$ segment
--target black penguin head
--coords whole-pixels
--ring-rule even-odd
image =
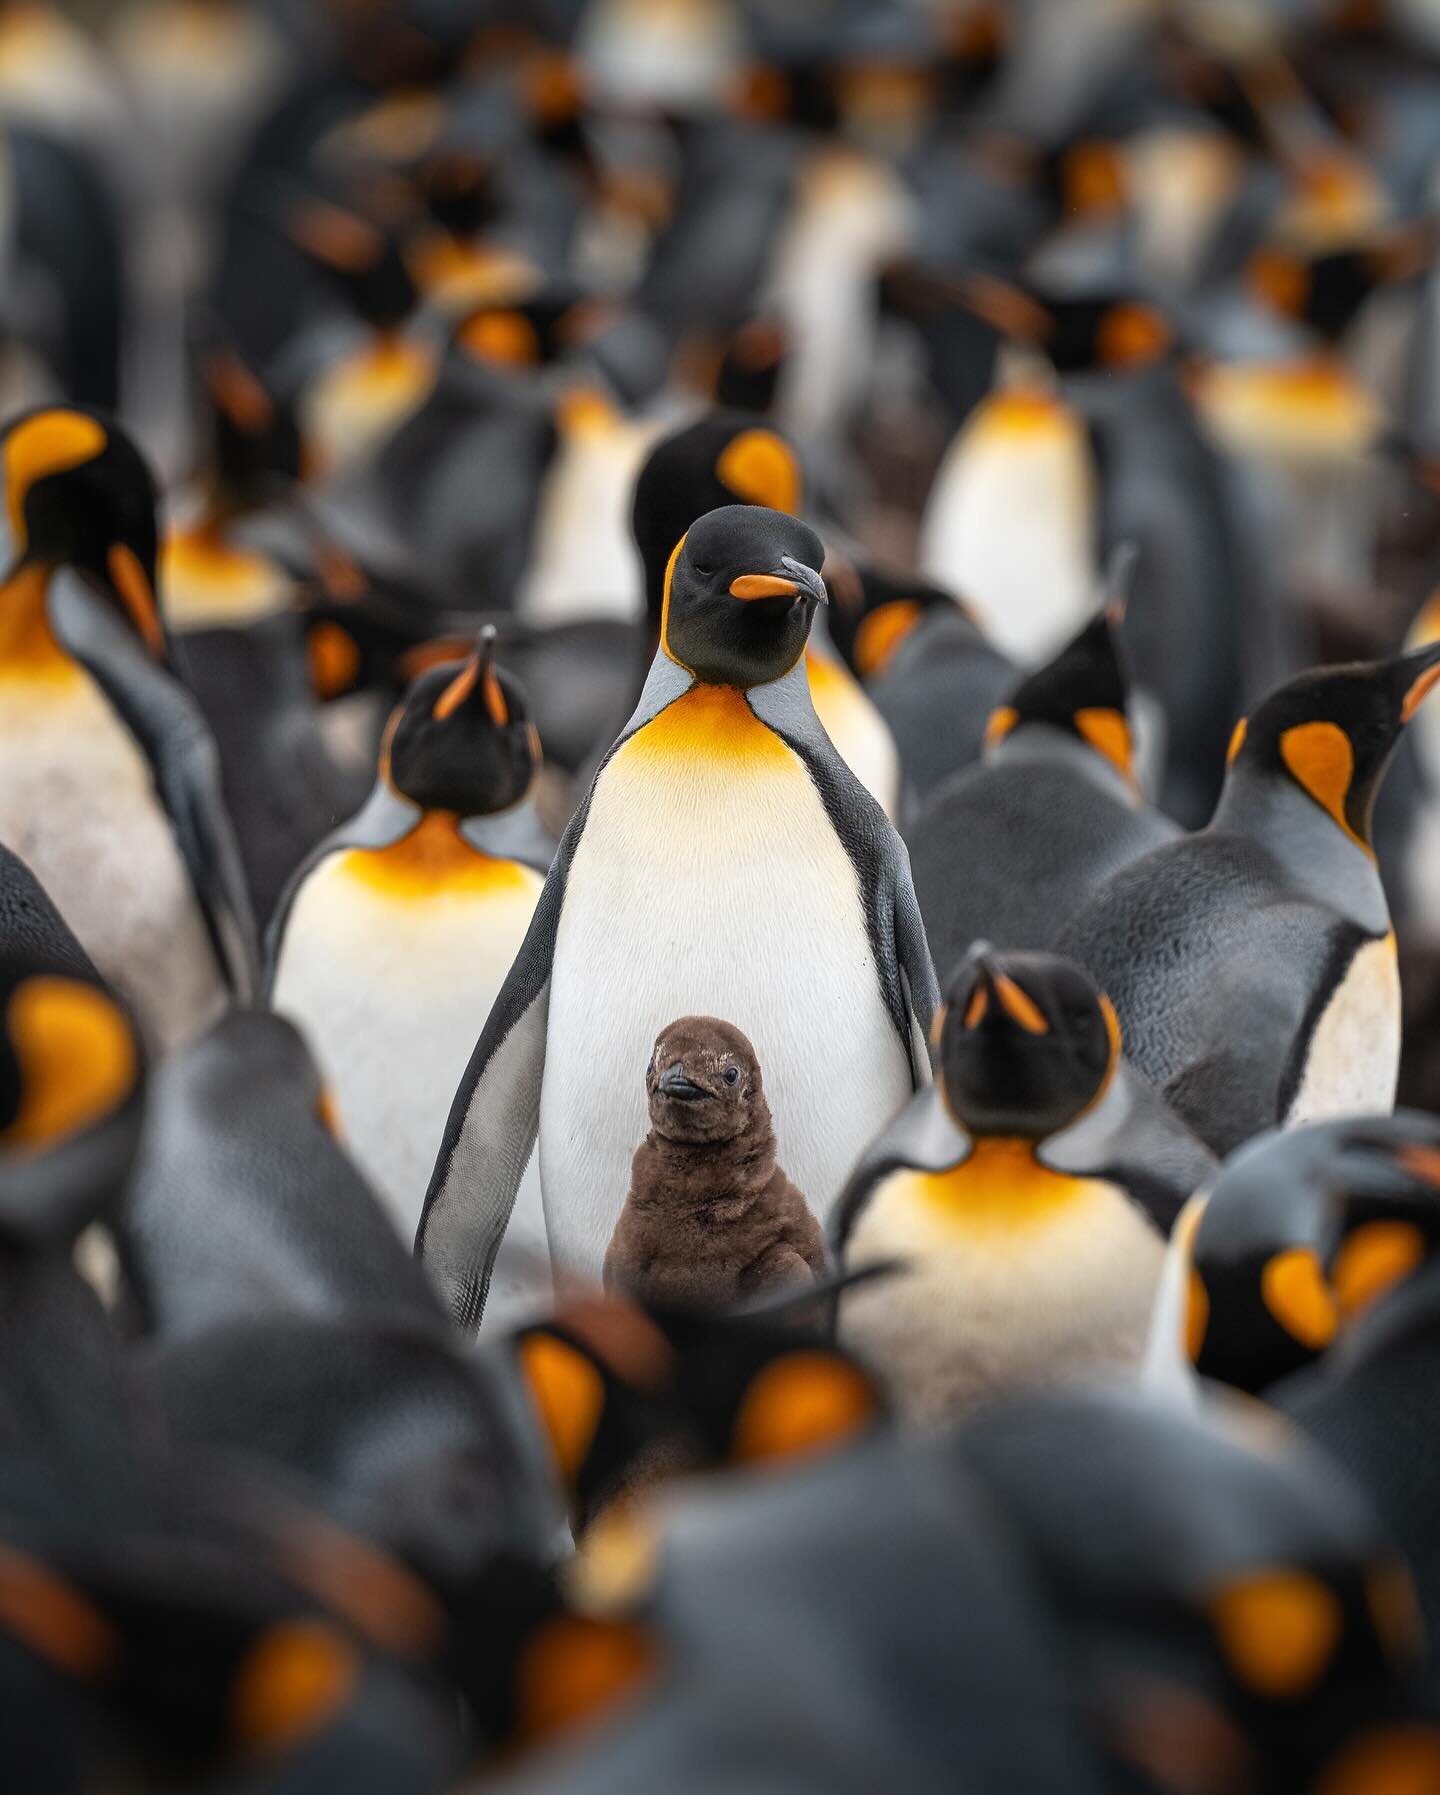
[[[1044,724],[1081,738],[1133,784],[1135,777],[1132,739],[1127,714],[1128,685],[1119,633],[1130,572],[1134,562],[1133,552],[1124,549],[1117,554],[1106,604],[1053,658],[1022,681],[1006,704],[993,712],[986,727],[986,745],[994,745],[1027,724]]]
[[[715,1017],[687,1016],[672,1022],[658,1034],[647,1068],[645,1083],[652,1131],[671,1141],[697,1145],[733,1140],[751,1128],[759,1111],[768,1127],[769,1116],[763,1095],[761,1070],[749,1039],[735,1026]]]
[[[882,676],[902,645],[928,613],[938,609],[975,623],[963,603],[948,591],[914,577],[868,563],[854,562],[832,550],[827,555],[824,571],[832,605],[829,622],[831,640],[859,679],[865,681]]]
[[[121,1193],[138,1145],[143,1108],[144,1064],[134,1024],[99,984],[54,972],[14,955],[0,958],[0,1233],[30,1245],[62,1250]]]
[[[280,210],[280,221],[287,236],[332,283],[354,314],[379,331],[393,330],[411,314],[418,296],[396,238],[381,225],[348,206],[323,197],[299,194],[288,200]]]
[[[752,319],[735,331],[724,345],[715,379],[714,396],[717,404],[726,409],[755,414],[768,413],[774,403],[779,380],[792,344],[784,322],[777,318],[763,316]]]
[[[414,681],[393,718],[381,767],[393,788],[425,809],[451,812],[461,817],[499,812],[523,800],[541,763],[539,741],[520,686],[494,664],[495,630],[487,625],[466,661],[431,667]]]
[[[1045,953],[997,953],[977,942],[950,982],[939,1018],[939,1070],[943,1098],[952,1115],[970,1134],[1041,1139],[1068,1125],[1098,1100],[1113,1077],[1121,1052],[1120,1030],[1112,1005],[1085,971],[1065,958]]]
[[[211,418],[215,478],[223,500],[238,507],[262,503],[302,478],[303,454],[299,428],[292,408],[271,391],[233,349],[224,345],[208,348],[200,357],[199,372]]]
[[[158,661],[169,656],[156,596],[157,494],[150,468],[130,438],[108,414],[76,406],[46,406],[25,412],[11,422],[0,439],[14,568],[71,566],[87,575],[105,592]]]
[[[1183,1346],[1200,1374],[1255,1395],[1320,1357],[1352,1322],[1433,1256],[1440,1243],[1440,1124],[1426,1115],[1402,1111],[1390,1116],[1320,1123],[1261,1137],[1227,1161],[1184,1248],[1190,1266]]]
[[[819,572],[825,554],[817,534],[795,518],[759,507],[731,505],[702,516],[675,545],[666,578],[660,639],[666,655],[704,682],[745,688],[779,678],[797,663],[804,650],[816,605],[826,601],[826,587]]]
[[[790,443],[778,432],[743,415],[715,413],[663,438],[651,451],[636,480],[632,511],[632,531],[644,566],[647,609],[653,630],[659,631],[667,571],[675,546],[697,518],[717,508],[743,503],[795,514],[803,501],[803,480],[798,456]]]
[[[1249,718],[1237,725],[1230,747],[1226,795],[1254,780],[1282,780],[1298,788],[1331,817],[1343,834],[1370,854],[1370,812],[1403,728],[1440,677],[1440,643],[1386,661],[1317,668],[1298,675],[1268,695]]]
[[[1174,351],[1176,338],[1172,324],[1152,300],[1136,293],[1111,293],[1041,298],[1049,323],[1043,334],[1043,348],[1061,376],[1097,371],[1111,376],[1152,366]]]

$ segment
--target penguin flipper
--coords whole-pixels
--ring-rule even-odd
[[[67,647],[96,680],[145,755],[187,871],[224,981],[236,1003],[249,1003],[257,988],[258,953],[254,920],[241,857],[223,799],[218,750],[196,698],[173,671],[153,660],[138,639],[117,620],[105,614],[78,576],[61,569],[52,581],[51,606],[57,629]]]
[[[444,1293],[457,1326],[470,1333],[479,1327],[495,1263],[538,1132],[540,1096],[544,1069],[551,975],[569,855],[561,852],[541,894],[524,941],[489,1015],[456,1093],[416,1232],[415,1251]]]
[[[912,1075],[917,1090],[928,1082],[930,1071],[928,1038],[939,1002],[938,982],[912,878],[908,852],[897,839],[898,858],[895,900],[895,948],[911,1024]]]

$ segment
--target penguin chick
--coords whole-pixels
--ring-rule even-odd
[[[1224,1154],[1273,1124],[1388,1110],[1393,1106],[1400,1045],[1400,997],[1394,932],[1369,835],[1373,801],[1405,725],[1440,677],[1440,646],[1381,662],[1311,669],[1272,691],[1236,730],[1220,803],[1207,829],[1151,850],[1102,883],[1054,943],[1087,968],[1112,997],[1135,1064],[1214,1151]]]
[[[634,1155],[629,1193],[604,1260],[604,1283],[644,1301],[719,1308],[776,1285],[821,1276],[827,1266],[823,1235],[804,1198],[775,1161],[776,1143],[758,1061],[749,1039],[736,1027],[711,1017],[684,1017],[668,1025],[657,1037],[645,1078],[651,1130]]]
[[[918,1419],[941,1419],[1008,1385],[1056,1380],[1092,1367],[1136,1364],[1142,1352],[1168,1233],[1180,1204],[1214,1164],[1123,1060],[1120,1031],[1110,1002],[1078,966],[1051,954],[996,954],[979,942],[949,983],[938,1033],[937,1088],[919,1094],[861,1162],[832,1222],[832,1246],[850,1271],[878,1261],[899,1261],[909,1269],[843,1296],[839,1310],[840,1338],[885,1376],[899,1404]]]
[[[1048,948],[1079,904],[1104,878],[1180,831],[1143,801],[1137,788],[1127,707],[1128,687],[1118,634],[1132,557],[1121,553],[1111,572],[1109,602],[1053,659],[1026,678],[989,720],[985,762],[962,771],[936,789],[908,831],[918,899],[936,963],[948,970],[979,937],[1017,948]],[[984,843],[983,855],[970,852],[975,843]]]

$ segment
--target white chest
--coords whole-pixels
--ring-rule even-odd
[[[1364,945],[1356,954],[1312,1034],[1303,1075],[1285,1122],[1291,1124],[1346,1115],[1387,1113],[1393,1108],[1399,1067],[1401,1027],[1401,995],[1394,934]]]
[[[801,761],[753,720],[732,753],[687,742],[680,702],[621,749],[600,778],[570,871],[556,945],[540,1118],[540,1153],[547,1222],[557,1260],[596,1274],[628,1188],[630,1157],[646,1130],[643,1079],[656,1034],[685,1014],[713,1014],[742,1028],[756,1049],[776,1127],[779,1161],[823,1219],[862,1149],[911,1094],[909,1059],[883,1002],[854,870]]]
[[[909,1261],[910,1270],[861,1289],[842,1301],[840,1334],[883,1372],[899,1405],[918,1419],[939,1420],[963,1411],[984,1396],[1017,1384],[1059,1381],[1103,1367],[1134,1367],[1140,1361],[1165,1245],[1125,1194],[1105,1181],[1062,1179],[1054,1199],[1028,1209],[1017,1181],[1013,1211],[1000,1190],[984,1212],[968,1214],[937,1189],[943,1180],[901,1171],[890,1176],[872,1195],[856,1221],[845,1251],[848,1268],[898,1256]]]
[[[0,836],[32,869],[101,971],[138,1012],[151,1043],[167,1047],[185,1039],[218,1014],[224,990],[188,875],[144,756],[94,683],[78,671],[59,681],[0,680]]]
[[[402,1236],[411,1243],[450,1107],[467,1061],[523,938],[543,882],[537,873],[511,862],[493,862],[494,876],[441,884],[427,894],[393,890],[355,873],[357,857],[344,852],[328,856],[310,874],[291,907],[276,971],[272,1005],[303,1028],[338,1106],[347,1146],[383,1196]]]

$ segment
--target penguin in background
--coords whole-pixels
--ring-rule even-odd
[[[1164,1286],[1168,1297],[1157,1304],[1146,1368],[1148,1381],[1175,1388],[1176,1375],[1218,1381],[1255,1396],[1320,1359],[1394,1286],[1418,1272],[1440,1242],[1440,1124],[1416,1111],[1340,1120],[1267,1133],[1232,1156],[1173,1234]]]
[[[907,786],[916,800],[922,802],[935,785],[980,757],[987,721],[1020,677],[1017,665],[990,641],[961,600],[941,588],[868,563],[852,563],[832,554],[827,557],[826,576],[832,591],[835,642],[890,729],[898,749]]]
[[[1440,647],[1381,662],[1312,669],[1272,691],[1236,729],[1220,804],[1206,830],[1153,849],[1104,882],[1061,933],[1056,948],[1086,966],[1112,997],[1133,1061],[1212,1150],[1224,1154],[1269,1126],[1392,1108],[1400,1050],[1400,999],[1395,940],[1369,836],[1372,803],[1401,732],[1440,675]]]
[[[1016,950],[1050,947],[1082,898],[1125,864],[1180,832],[1140,795],[1127,707],[1128,687],[1118,635],[1133,557],[1122,553],[1110,570],[1108,603],[1058,655],[1023,681],[989,719],[985,760],[937,786],[907,830],[917,893],[936,965],[951,968],[977,938]]]
[[[1248,1407],[1205,1418],[1178,1414],[1141,1391],[1098,1389],[1027,1393],[992,1405],[937,1443],[936,1451],[1003,1516],[1055,1627],[1074,1679],[1069,1693],[1100,1753],[1105,1787],[1223,1795],[1244,1786],[1280,1791],[1430,1789],[1440,1773],[1440,1741],[1426,1684],[1428,1668],[1411,1576],[1361,1490],[1295,1431]]]
[[[155,591],[155,490],[145,461],[116,424],[87,410],[48,407],[22,415],[0,437],[11,537],[9,568],[0,593],[0,740],[9,772],[0,801],[0,837],[30,865],[101,971],[134,1009],[150,1044],[166,1048],[192,1036],[232,998],[245,999],[253,986],[255,956],[248,894],[221,793],[215,745],[193,698],[175,673]]]
[[[883,1375],[903,1412],[928,1421],[942,1420],[1011,1385],[1062,1380],[1088,1370],[1138,1365],[1170,1229],[1183,1203],[1213,1170],[1214,1160],[1125,1062],[1114,1009],[1083,969],[1050,953],[996,954],[978,943],[947,983],[939,1016],[937,1085],[919,1095],[862,1159],[830,1223],[832,1253],[847,1271],[895,1259],[907,1269],[841,1296],[838,1337]]]
[[[758,506],[727,507],[699,519],[673,547],[664,593],[658,651],[638,709],[606,758],[564,837],[527,936],[460,1082],[421,1218],[415,1246],[465,1328],[477,1323],[522,1174],[538,1137],[547,1232],[555,1264],[594,1277],[624,1200],[633,1145],[644,1131],[643,1096],[618,1069],[644,1062],[657,1031],[678,1014],[722,1014],[749,1036],[766,1071],[780,1159],[823,1220],[861,1149],[928,1074],[923,1040],[936,993],[903,845],[817,724],[802,659],[815,607],[825,599],[821,542],[805,524]]]
[[[642,467],[635,485],[631,524],[644,570],[649,657],[658,645],[665,577],[674,548],[695,518],[738,501],[798,515],[804,505],[805,485],[801,461],[789,440],[771,426],[737,414],[715,413],[660,439]],[[887,725],[830,641],[825,621],[817,619],[806,647],[805,658],[814,710],[842,757],[893,822],[899,818],[902,797],[900,757]]]
[[[347,1145],[378,1191],[407,1247],[413,1243],[429,1176],[478,1027],[491,1010],[526,936],[554,850],[534,811],[533,794],[541,757],[524,694],[495,661],[495,632],[487,627],[467,661],[432,667],[413,683],[387,728],[376,786],[363,810],[324,841],[295,879],[269,933],[269,1002],[304,1030],[323,1070]],[[522,1182],[510,1252],[501,1263],[496,1308],[538,1298],[526,1266],[545,1262],[546,1242],[537,1164]]]

